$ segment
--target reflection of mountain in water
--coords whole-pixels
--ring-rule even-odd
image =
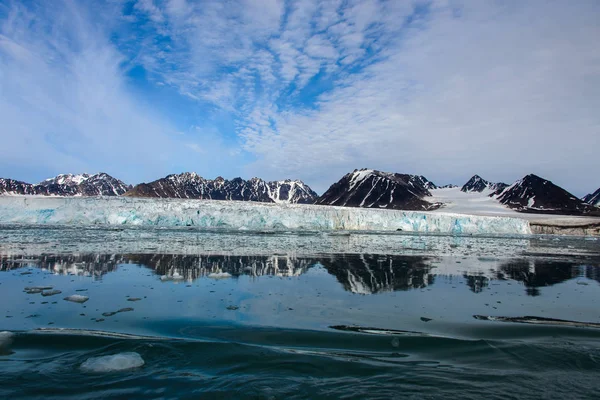
[[[127,258],[132,262],[143,265],[154,270],[157,274],[167,277],[176,277],[187,280],[194,280],[212,274],[227,273],[233,276],[247,275],[252,276],[262,276],[267,275],[287,277],[300,275],[305,272],[314,264],[314,260],[285,256],[221,256],[217,255],[201,256],[173,255],[132,255]]]
[[[379,293],[377,292],[406,290],[423,288],[433,283],[434,276],[428,272],[433,268],[426,257],[412,256],[393,256],[371,255],[342,255],[324,259],[320,261],[330,274],[334,275],[343,286],[345,290],[355,293],[364,294]]]
[[[500,267],[499,273],[505,279],[510,279],[523,282],[526,288],[527,295],[536,296],[540,294],[539,289],[541,287],[551,286],[583,275],[579,264],[556,261],[551,262],[538,260],[534,261],[513,261],[506,263]]]
[[[526,293],[532,296],[536,296],[540,295],[540,288],[555,285],[575,278],[584,277],[600,282],[600,267],[591,265],[582,265],[578,263],[560,261],[536,260],[531,259],[529,260],[511,260],[501,264],[499,268],[491,270],[488,274],[463,274],[467,284],[473,292],[478,293],[488,286],[491,280],[511,280],[522,282],[526,289]]]
[[[582,265],[578,263],[555,260],[519,259],[484,265],[487,261],[476,259],[470,267],[450,260],[440,265],[441,259],[420,256],[356,255],[326,255],[313,259],[279,255],[268,256],[176,255],[163,254],[137,255],[106,255],[87,254],[83,255],[24,257],[0,255],[0,272],[25,267],[37,267],[55,274],[87,276],[99,279],[106,274],[117,270],[119,264],[136,264],[151,269],[164,280],[185,280],[190,281],[204,277],[273,276],[287,277],[298,276],[306,272],[317,263],[321,263],[330,275],[335,276],[345,290],[353,293],[364,294],[421,289],[433,284],[436,277],[446,276],[450,279],[461,275],[466,285],[476,294],[489,287],[492,280],[509,280],[522,282],[528,295],[536,296],[540,294],[540,288],[555,285],[572,279],[584,277],[600,282],[600,265],[594,264]]]
[[[90,276],[95,278],[99,278],[105,274],[116,270],[118,264],[126,262],[122,255],[105,255],[88,254],[84,255],[71,255],[59,256],[47,255],[36,257],[0,257],[0,271],[6,271],[27,266],[31,266],[46,270],[54,274],[65,275]]]

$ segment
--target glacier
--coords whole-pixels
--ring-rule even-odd
[[[513,217],[464,215],[449,213],[357,208],[294,204],[278,204],[232,201],[133,198],[125,197],[93,197],[88,198],[21,196],[0,196],[0,224],[101,225],[123,225],[172,227],[185,226],[203,229],[254,230],[297,230],[320,231],[342,230],[351,231],[395,231],[449,234],[532,234],[528,220]]]

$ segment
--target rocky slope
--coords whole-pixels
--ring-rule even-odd
[[[315,204],[354,207],[379,208],[411,210],[429,210],[439,208],[441,204],[428,202],[422,198],[432,194],[428,190],[437,187],[423,176],[383,172],[367,169],[360,169],[347,174],[334,184],[317,200]]]
[[[34,184],[8,179],[0,179],[0,194],[21,195],[74,196],[118,196],[123,194],[130,188],[125,183],[105,173],[91,174],[81,174],[77,175],[69,174],[62,174],[55,177],[44,180],[38,184]]]
[[[582,199],[585,203],[599,207],[600,207],[600,187],[598,190],[583,197]]]
[[[170,175],[152,182],[139,184],[124,195],[131,197],[185,198],[190,199],[207,199],[286,203],[313,203],[318,196],[309,186],[300,181],[289,180],[268,182],[258,178],[253,178],[247,181],[241,178],[236,178],[229,180],[219,177],[213,180],[203,178],[195,173],[184,173]]]

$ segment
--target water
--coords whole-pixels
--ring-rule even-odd
[[[12,226],[0,228],[0,330],[15,333],[11,344],[0,345],[0,398],[276,398],[596,398],[600,385],[597,378],[600,367],[600,310],[600,243],[594,239],[547,237],[469,237],[350,233],[201,232],[187,229],[120,229]],[[97,357],[137,352],[145,365],[115,372],[93,372],[85,367]],[[83,304],[65,300],[71,294],[89,297]],[[46,296],[34,287],[42,287],[62,293]],[[541,317],[504,320],[486,317]],[[574,323],[592,323],[585,328]]]

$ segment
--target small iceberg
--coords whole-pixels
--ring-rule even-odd
[[[233,276],[229,273],[225,272],[217,272],[213,273],[208,274],[208,278],[217,279],[225,279],[230,278]]]
[[[81,364],[81,369],[85,372],[99,373],[112,372],[134,369],[143,366],[145,363],[142,357],[137,352],[125,352],[112,355],[90,358]]]
[[[162,275],[160,278],[160,280],[164,282],[167,281],[181,281],[185,279],[183,275],[182,275],[177,272],[175,272],[171,275]]]
[[[12,352],[9,349],[12,344],[14,336],[14,333],[6,331],[2,331],[4,332],[0,332],[0,355],[9,354]]]
[[[54,289],[56,290],[50,290],[42,291],[41,295],[45,297],[52,296],[63,293],[59,290]]]
[[[44,291],[51,290],[54,288],[51,286],[36,286],[32,287],[25,287],[24,290],[27,294],[34,294],[41,293]]]
[[[87,296],[79,295],[75,294],[77,295],[72,295],[64,298],[64,300],[77,303],[84,303],[89,300],[89,297]]]

